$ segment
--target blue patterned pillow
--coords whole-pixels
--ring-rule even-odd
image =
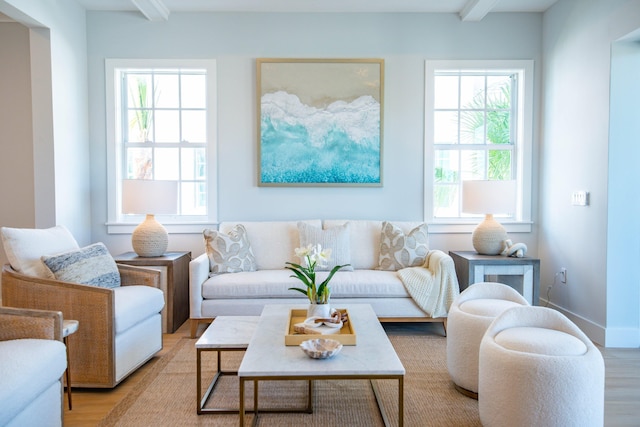
[[[120,286],[120,275],[116,263],[103,243],[96,243],[86,247],[56,255],[40,257],[46,266],[51,270],[57,280],[83,284],[107,288],[114,288]]]

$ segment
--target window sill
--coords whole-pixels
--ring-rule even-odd
[[[433,222],[428,222],[428,230],[430,234],[453,234],[472,233],[473,231],[481,221],[479,219],[478,222],[468,223],[455,223]],[[500,224],[502,224],[508,233],[528,233],[532,231],[532,222],[505,222]]]
[[[166,229],[169,234],[201,234],[204,229],[217,229],[217,223],[206,223],[186,223],[162,224]],[[107,234],[132,234],[134,230],[139,224],[123,223],[107,223]]]

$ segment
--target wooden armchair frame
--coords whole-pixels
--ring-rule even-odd
[[[70,363],[73,367],[71,374],[71,386],[78,387],[112,388],[117,385],[115,363],[115,300],[114,291],[110,289],[24,275],[15,271],[6,264],[2,271],[2,302],[4,306],[32,309],[60,311],[65,319],[74,319],[79,321],[79,330],[68,339],[74,342],[70,347]],[[160,288],[160,272],[144,268],[118,264],[122,286],[133,285],[143,285]],[[62,334],[62,325],[59,332]]]
[[[46,339],[63,341],[63,331],[62,327],[63,321],[62,312],[58,311],[50,311],[30,309],[25,309],[0,306],[0,322],[3,326],[0,330],[0,341],[31,338],[38,339]]]

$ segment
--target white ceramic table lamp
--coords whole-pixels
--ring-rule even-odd
[[[126,214],[146,214],[146,219],[132,232],[132,245],[135,252],[142,257],[154,257],[163,255],[168,245],[168,234],[164,226],[155,219],[154,214],[177,214],[177,199],[178,185],[177,181],[145,180],[123,180],[122,195],[122,211]]]
[[[493,214],[514,214],[516,203],[516,181],[512,180],[505,181],[491,180],[462,181],[462,211],[466,213],[485,214],[485,220],[474,229],[472,236],[473,247],[479,254],[490,255],[498,255],[504,250],[504,241],[508,239],[506,231],[502,225],[493,218]]]

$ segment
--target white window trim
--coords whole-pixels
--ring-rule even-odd
[[[117,181],[122,172],[121,151],[121,145],[117,144],[116,123],[120,106],[116,104],[116,95],[117,85],[115,71],[120,68],[198,68],[207,70],[207,178],[208,214],[205,221],[187,221],[177,216],[156,216],[169,233],[201,233],[204,228],[214,227],[218,223],[217,208],[217,86],[216,63],[215,59],[105,59],[105,65],[107,162],[107,233],[112,234],[130,234],[144,219],[144,215],[127,215],[127,222],[119,213],[120,187]]]
[[[532,228],[532,178],[533,132],[534,64],[533,60],[425,60],[425,107],[424,194],[424,221],[428,223],[430,233],[471,233],[481,220],[474,218],[446,219],[441,220],[433,218],[434,158],[434,147],[433,132],[428,131],[434,129],[434,72],[439,69],[512,70],[522,71],[519,82],[523,95],[522,106],[519,110],[519,121],[522,125],[520,130],[522,143],[516,151],[516,172],[518,181],[522,182],[522,187],[517,190],[521,198],[522,211],[517,221],[500,221],[507,231],[512,233],[531,232]]]

